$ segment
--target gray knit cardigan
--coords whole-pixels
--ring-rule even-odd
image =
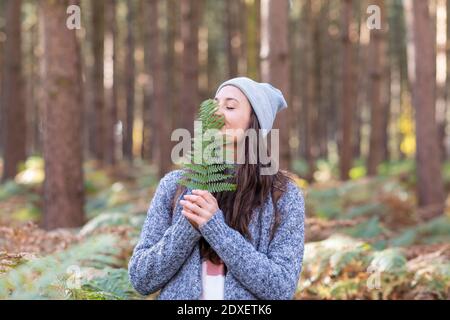
[[[224,287],[224,300],[249,300],[262,299],[266,300],[285,299],[292,299],[296,291],[302,266],[304,247],[304,230],[305,210],[303,193],[294,182],[289,181],[286,192],[282,194],[277,203],[277,207],[281,215],[281,221],[271,241],[270,232],[274,217],[274,210],[270,194],[262,207],[255,209],[257,213],[252,216],[249,226],[251,241],[232,228],[228,226],[220,209],[204,224],[197,231],[181,212],[182,208],[178,200],[172,216],[170,212],[178,181],[182,174],[183,170],[174,170],[165,175],[160,181],[150,205],[141,233],[140,239],[134,250],[128,266],[129,278],[134,288],[143,295],[154,293],[161,289],[157,299],[166,300],[197,300],[201,294],[201,260],[199,244],[200,237],[204,237],[225,264],[227,268]],[[188,188],[180,197],[186,194],[190,194],[192,190]]]

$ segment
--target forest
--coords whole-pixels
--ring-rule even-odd
[[[278,115],[273,128],[280,128],[280,168],[292,172],[305,197],[306,211],[304,260],[294,299],[450,300],[450,0],[10,0],[0,1],[0,299],[76,299],[89,300],[156,299],[157,293],[142,297],[129,282],[127,266],[161,177],[181,165],[172,161],[171,151],[177,142],[170,139],[175,128],[194,129],[193,122],[201,101],[214,97],[217,87],[227,79],[243,76],[275,85],[285,96],[289,107]]]

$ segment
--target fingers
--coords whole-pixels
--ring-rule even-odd
[[[203,217],[207,217],[208,216],[208,212],[197,205],[189,201],[184,200],[180,200],[180,202],[183,206],[185,208],[192,211],[195,214],[197,214]]]
[[[209,192],[205,190],[199,190],[197,189],[192,191],[193,194],[196,195],[202,196],[209,204],[213,204],[217,203],[217,201],[213,195]]]
[[[197,215],[193,213],[187,212],[186,210],[182,210],[182,213],[189,221],[193,222],[194,226],[198,228],[198,227],[203,221],[203,219]]]
[[[203,197],[195,195],[186,195],[183,197],[193,203],[197,204],[198,205],[202,208],[208,210],[208,209],[210,206],[210,205]]]

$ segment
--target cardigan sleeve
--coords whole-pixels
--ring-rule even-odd
[[[199,228],[202,235],[225,263],[229,271],[251,292],[260,299],[269,300],[292,299],[295,294],[302,266],[304,246],[304,221],[305,217],[304,198],[300,189],[293,183],[289,182],[288,189],[278,201],[277,206],[282,216],[281,222],[275,233],[273,238],[269,245],[268,253],[266,254],[257,251],[250,242],[237,231],[226,224],[223,213],[220,209],[204,224]]]
[[[141,232],[140,239],[134,250],[129,262],[128,267],[130,281],[135,289],[144,296],[155,292],[164,286],[176,273],[188,257],[201,236],[198,230],[194,228],[188,220],[182,215],[170,226],[170,218],[171,204],[175,191],[177,178],[176,171],[172,171],[164,176],[161,180],[156,190],[148,210],[146,218]]]

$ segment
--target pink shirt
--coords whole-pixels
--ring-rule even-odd
[[[217,265],[206,259],[202,259],[202,294],[200,300],[224,300],[224,289],[225,271],[225,267],[223,263]]]

